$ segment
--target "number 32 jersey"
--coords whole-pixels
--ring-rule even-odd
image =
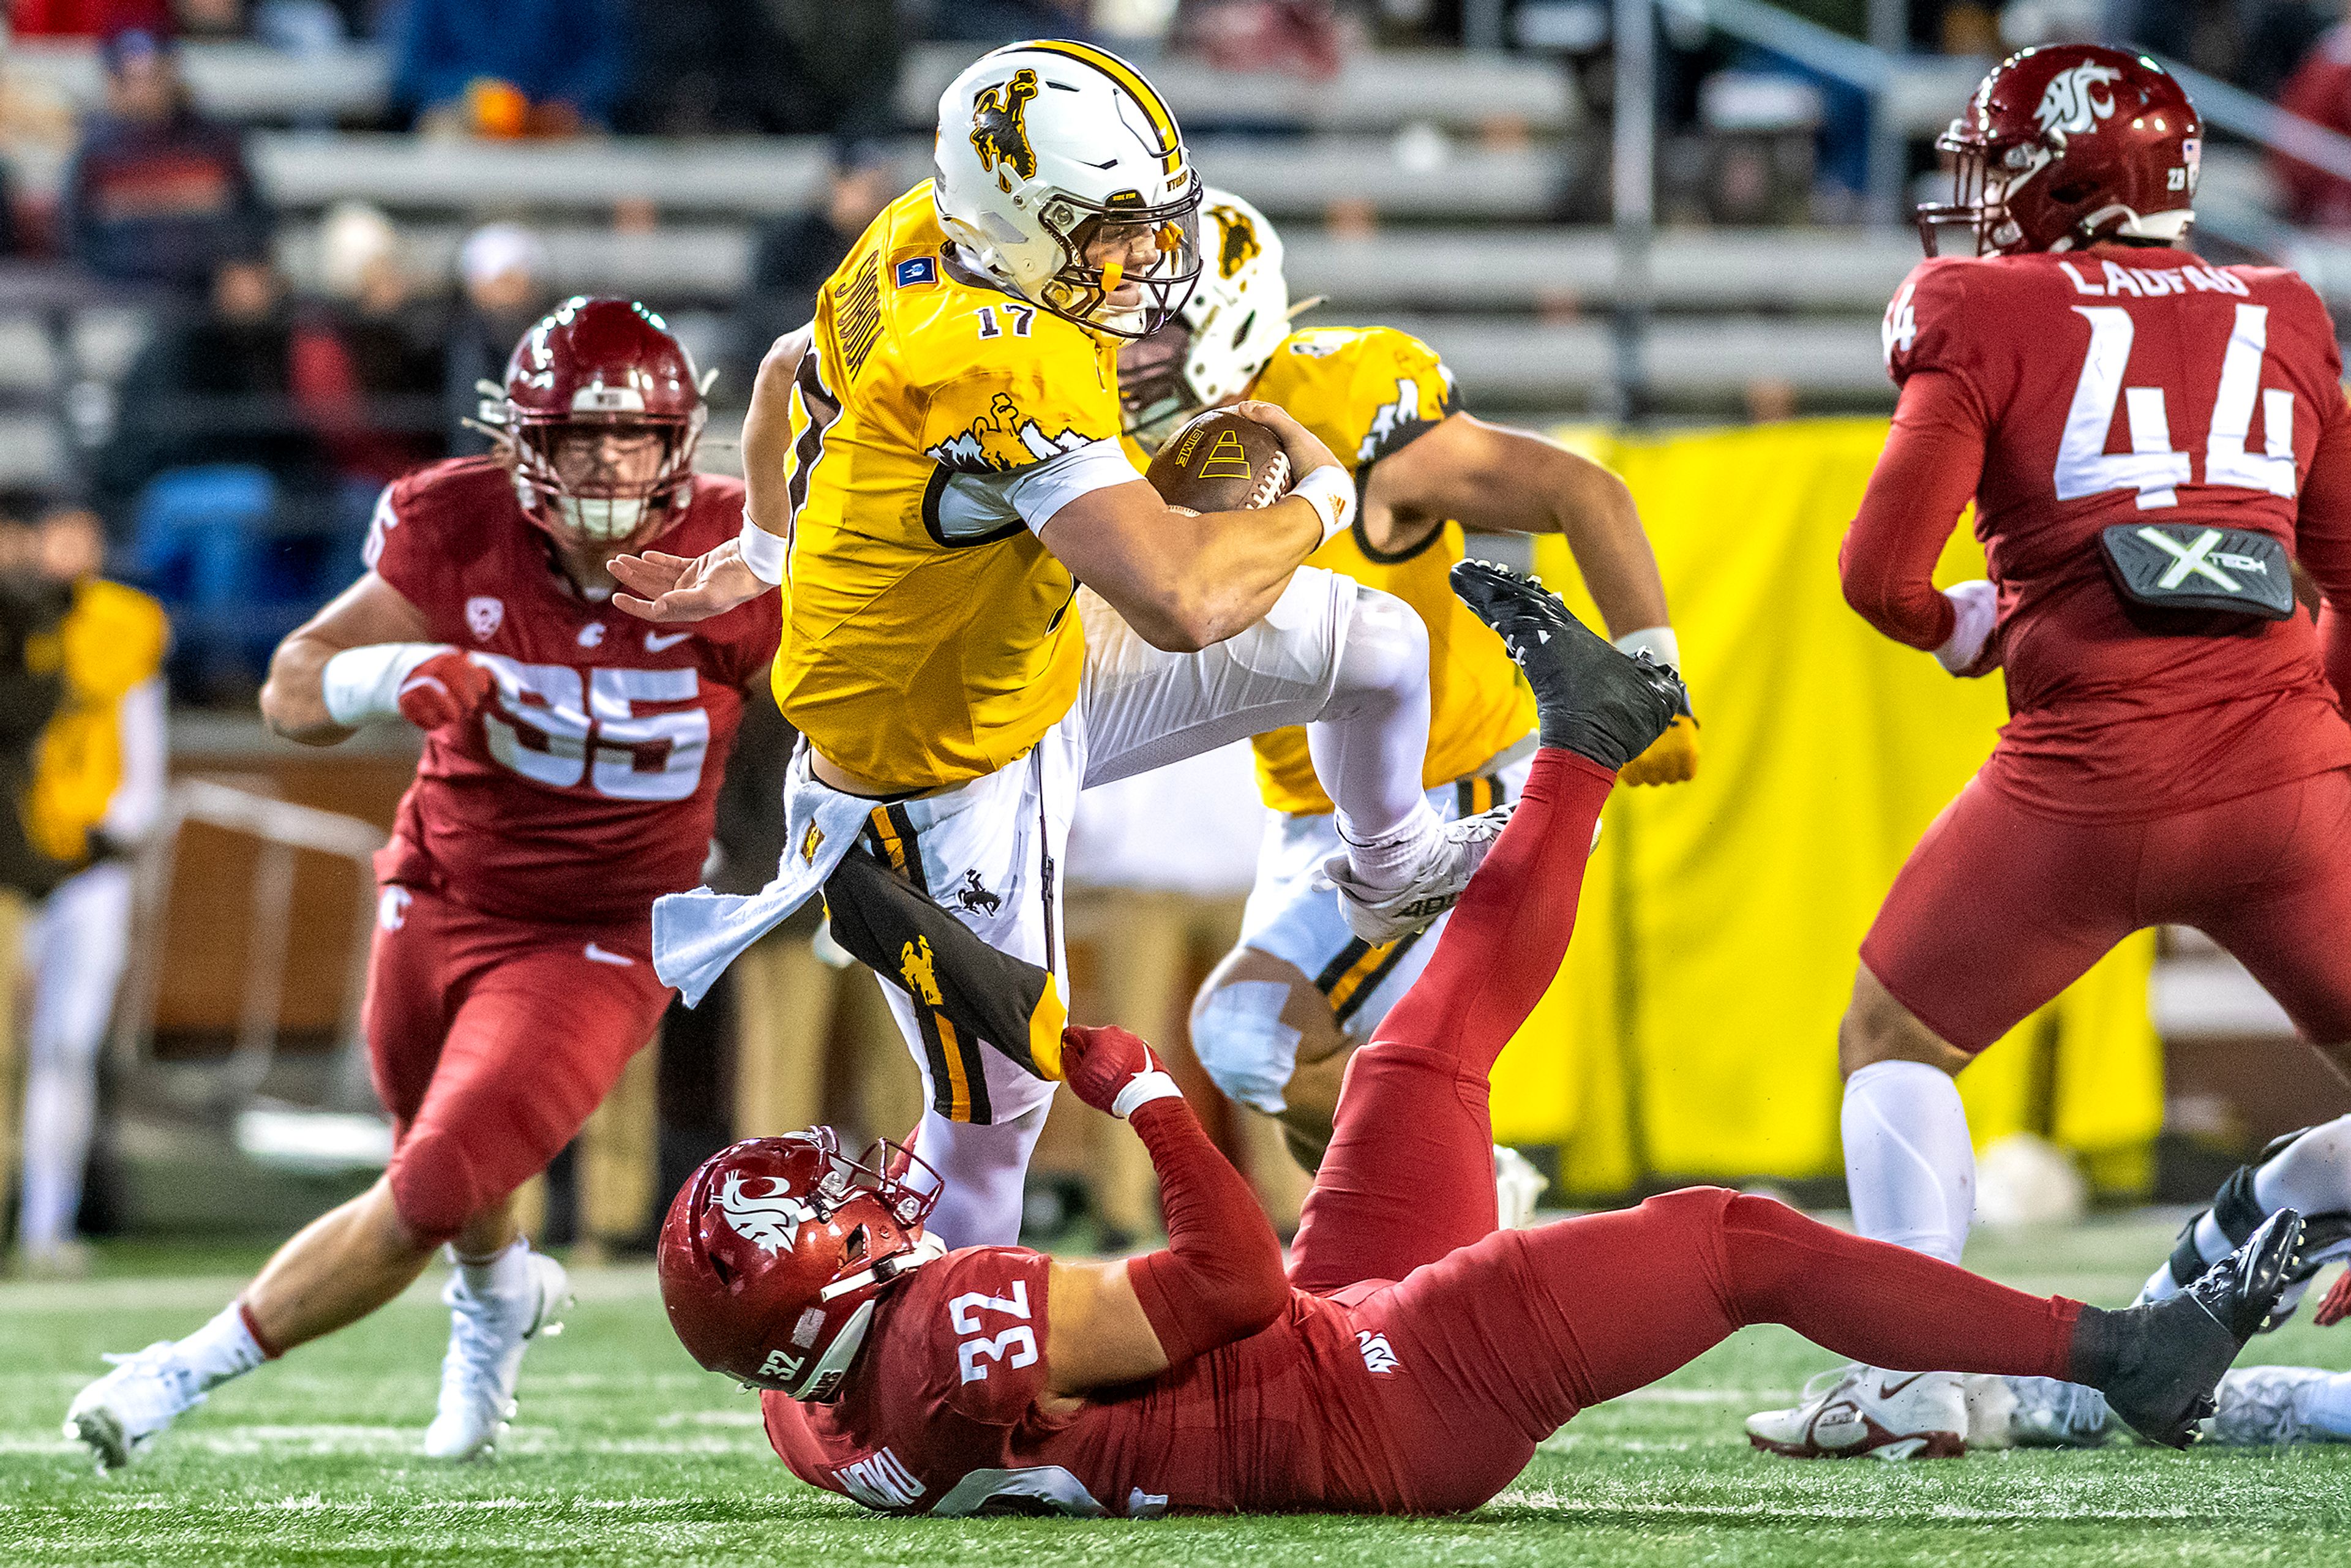
[[[1983,439],[1975,528],[2001,598],[1997,639],[2012,715],[1988,769],[2002,786],[2060,816],[2130,816],[2210,804],[2351,762],[2351,733],[2336,715],[2309,617],[2215,627],[2211,635],[2156,635],[2137,623],[2107,577],[2098,536],[2108,525],[2147,522],[2254,530],[2275,537],[2327,583],[2351,565],[2351,516],[2337,517],[2351,447],[2336,339],[2325,308],[2307,284],[2286,268],[2210,266],[2183,250],[1928,259],[1900,286],[1884,322],[1887,367],[1897,385],[1938,371],[1957,384],[1949,399]],[[2304,483],[2317,478],[2331,498],[2317,509],[2304,503]]]
[[[522,513],[507,473],[488,458],[439,463],[393,483],[380,501],[366,549],[369,566],[425,616],[433,638],[477,654],[497,682],[492,702],[468,721],[428,733],[415,781],[399,804],[392,841],[377,858],[381,881],[435,888],[489,915],[530,921],[599,922],[647,918],[653,897],[694,886],[708,849],[718,785],[738,727],[746,686],[758,682],[777,650],[779,612],[766,597],[700,623],[659,626],[575,596],[556,570],[549,541]],[[740,532],[744,489],[736,479],[696,476],[686,514],[659,542],[663,550],[695,557]]]

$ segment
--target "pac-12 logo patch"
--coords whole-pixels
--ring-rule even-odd
[[[464,609],[467,626],[477,641],[486,641],[494,636],[502,624],[505,612],[502,601],[495,596],[476,595],[468,599]]]
[[[895,284],[901,287],[935,284],[937,280],[937,257],[931,256],[920,256],[897,262],[894,271]]]

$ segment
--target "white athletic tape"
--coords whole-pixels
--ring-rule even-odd
[[[1291,988],[1279,981],[1245,980],[1228,983],[1212,993],[1195,1029],[1194,1047],[1213,1082],[1228,1096],[1270,1114],[1279,1114],[1287,1107],[1283,1091],[1293,1073],[1301,1037],[1300,1031],[1284,1024],[1280,1016],[1289,998]]]

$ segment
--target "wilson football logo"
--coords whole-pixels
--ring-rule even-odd
[[[730,1171],[720,1192],[719,1206],[731,1228],[771,1256],[796,1244],[799,1225],[812,1217],[805,1206],[789,1194],[782,1178],[764,1178],[769,1190],[760,1193],[746,1193],[742,1173]]]
[[[1034,176],[1038,162],[1025,126],[1025,109],[1040,91],[1036,71],[1023,68],[1006,83],[980,93],[975,99],[970,140],[984,171],[997,173],[1000,189],[1010,192],[1012,176],[1025,181]]]
[[[2089,131],[2116,112],[2112,97],[2099,90],[2105,84],[2120,79],[2122,72],[2115,67],[2087,61],[2052,78],[2034,114],[2043,133],[2063,135]]]

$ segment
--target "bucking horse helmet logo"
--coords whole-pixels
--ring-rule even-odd
[[[1036,71],[1025,68],[1017,71],[1007,83],[981,91],[975,99],[970,140],[984,171],[996,172],[1000,189],[1010,193],[1012,177],[1027,182],[1036,173],[1037,159],[1025,125],[1025,109],[1040,91]]]
[[[1261,253],[1263,246],[1249,218],[1236,207],[1219,204],[1209,207],[1209,214],[1218,225],[1220,238],[1218,259],[1218,275],[1225,279],[1233,278],[1243,266]]]
[[[745,1178],[740,1172],[729,1172],[719,1194],[720,1209],[734,1230],[771,1256],[795,1245],[800,1222],[815,1217],[801,1201],[790,1195],[782,1178],[758,1178],[767,1184],[768,1191],[755,1194],[745,1192]]]

